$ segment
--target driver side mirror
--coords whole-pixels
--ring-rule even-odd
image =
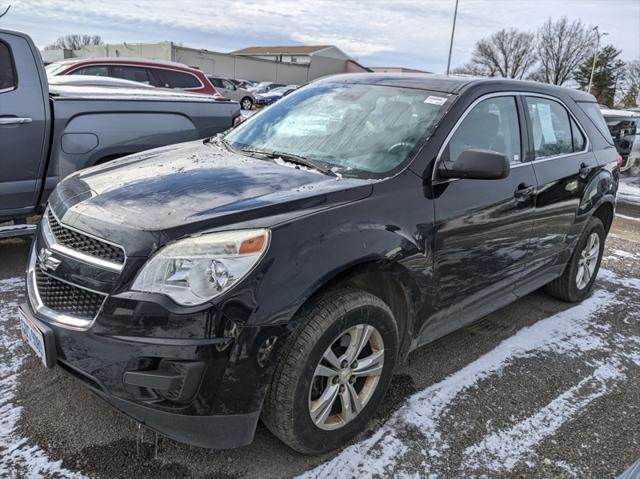
[[[510,168],[510,164],[506,155],[494,151],[477,149],[469,149],[460,153],[455,162],[447,161],[440,162],[438,166],[438,173],[439,177],[449,179],[455,178],[460,179],[503,179],[509,176]]]

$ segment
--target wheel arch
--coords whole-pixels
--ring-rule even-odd
[[[369,260],[353,264],[325,279],[308,297],[293,316],[292,325],[294,329],[301,325],[295,324],[295,319],[298,311],[324,294],[325,292],[343,287],[360,289],[376,296],[386,303],[393,313],[397,323],[399,338],[399,359],[405,359],[412,341],[416,314],[412,298],[416,297],[416,286],[409,273],[399,263],[383,262],[376,260]]]
[[[614,217],[614,205],[612,201],[605,200],[599,204],[597,208],[593,211],[592,216],[597,218],[601,220],[604,226],[606,234],[608,233],[611,227]]]

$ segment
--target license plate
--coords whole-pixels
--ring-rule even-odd
[[[22,337],[28,343],[45,366],[47,365],[46,351],[44,337],[43,333],[38,328],[21,310],[20,313],[20,322]]]

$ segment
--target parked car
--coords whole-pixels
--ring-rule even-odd
[[[286,86],[286,85],[278,83],[268,82],[259,82],[255,87],[248,89],[255,95],[261,93],[265,93],[273,89]]]
[[[177,440],[208,448],[236,447],[251,443],[259,417],[282,442],[303,453],[319,453],[344,446],[361,430],[383,401],[395,367],[413,350],[474,321],[545,285],[552,295],[573,303],[590,295],[613,216],[618,180],[618,156],[594,97],[577,90],[514,80],[457,78],[414,74],[349,74],[321,79],[300,89],[225,134],[211,139],[135,155],[73,174],[55,188],[31,250],[27,276],[27,300],[20,308],[25,337],[48,367],[56,364],[111,404],[148,427]]]
[[[289,94],[294,91],[298,87],[290,85],[291,86],[287,86],[275,88],[265,93],[260,93],[255,95],[255,102],[257,105],[266,106],[274,103],[283,97]]]
[[[58,86],[62,85],[71,86],[91,86],[123,88],[134,88],[138,89],[143,88],[156,88],[151,85],[118,78],[110,77],[86,75],[70,75],[68,76],[58,76],[48,77],[48,84],[51,86]]]
[[[143,83],[158,87],[177,89],[211,95],[220,95],[203,72],[199,70],[180,63],[156,60],[150,60],[138,58],[110,57],[99,58],[69,59],[52,63],[46,66],[46,72],[48,76],[70,75],[86,75],[112,77]]]
[[[258,84],[258,82],[250,81],[251,80],[233,79],[229,79],[238,87],[247,90],[254,87]]]
[[[227,129],[241,119],[238,103],[209,96],[140,86],[136,88],[117,88],[101,86],[82,86],[48,85],[39,52],[27,35],[5,30],[0,30],[0,185],[0,221],[14,220],[17,224],[0,227],[0,237],[33,233],[35,226],[23,226],[25,216],[40,212],[50,193],[58,181],[74,171],[146,149],[208,137]]]
[[[238,87],[229,79],[209,76],[208,79],[222,96],[226,97],[239,102],[243,110],[251,110],[255,101],[253,94],[246,89]]]
[[[634,111],[602,109],[602,113],[604,117],[618,152],[624,160],[620,171],[627,172],[632,176],[640,176],[640,112]]]

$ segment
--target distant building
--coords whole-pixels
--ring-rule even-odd
[[[433,73],[431,72],[416,69],[401,67],[369,67],[369,70],[373,72],[384,73]]]
[[[155,43],[123,43],[87,46],[79,50],[49,50],[41,52],[46,63],[67,58],[92,57],[129,57],[173,61],[182,63],[197,68],[210,75],[260,81],[270,81],[287,84],[302,84],[314,79],[332,74],[369,71],[336,47],[332,46],[311,47],[307,46],[287,47],[254,47],[228,53],[185,47],[168,41]],[[289,53],[281,53],[250,55],[241,52],[257,49],[261,50],[272,48],[288,49]]]
[[[244,57],[257,58],[278,62],[300,65],[305,65],[309,66],[310,80],[331,74],[363,72],[370,71],[334,45],[289,45],[287,46],[267,46],[249,47],[231,52],[232,55]]]

